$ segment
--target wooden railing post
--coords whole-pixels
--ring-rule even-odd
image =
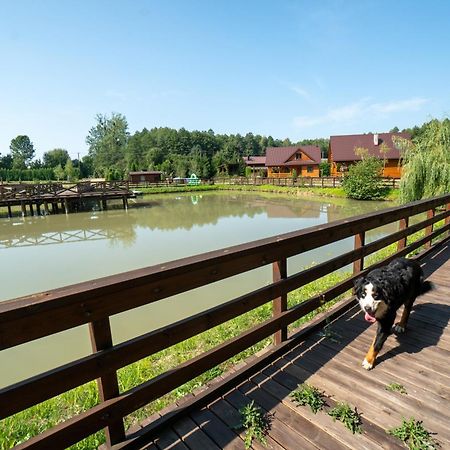
[[[109,318],[104,319],[89,323],[90,336],[92,349],[94,353],[98,351],[104,350],[112,347],[112,337]],[[99,392],[99,397],[102,402],[109,399],[119,396],[119,389],[116,371],[112,370],[113,371],[106,372],[97,380]],[[125,431],[122,418],[116,422],[111,423],[108,427],[105,428],[106,442],[108,448],[115,444],[119,443],[125,439]]]
[[[450,216],[448,216],[445,220],[445,225],[448,225],[450,222]],[[446,208],[447,211],[450,211],[450,203],[447,203]],[[447,234],[448,237],[450,235],[450,231],[448,231]]]
[[[276,282],[281,280],[287,278],[287,259],[285,258],[280,261],[277,261],[272,264],[273,270],[273,281]],[[279,316],[283,312],[287,310],[287,294],[282,294],[281,296],[274,299],[273,302],[273,317]],[[276,346],[287,339],[287,327],[283,327],[278,331],[274,335],[274,343]]]
[[[433,224],[426,227],[425,236],[430,236],[433,231]],[[427,211],[427,218],[429,219],[433,218],[435,214],[435,210],[433,209],[431,209]],[[425,248],[431,248],[432,243],[430,238],[430,240],[425,244]]]
[[[354,249],[356,250],[364,246],[365,244],[365,232],[362,232],[355,235],[354,244]],[[362,271],[364,267],[364,257],[354,261],[353,266],[353,273],[354,275]]]
[[[405,217],[405,218],[400,219],[400,225],[399,230],[405,230],[409,225],[409,217]],[[397,248],[398,252],[399,251],[405,248],[407,243],[407,237],[404,237],[398,241]]]

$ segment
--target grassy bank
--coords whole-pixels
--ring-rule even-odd
[[[136,190],[146,194],[152,194],[201,191],[224,190],[258,192],[285,194],[297,196],[319,196],[328,197],[347,198],[345,193],[341,187],[334,188],[330,187],[297,187],[287,186],[265,185],[230,185],[218,184],[216,185],[182,186],[171,187],[145,188],[140,188]],[[385,200],[394,201],[398,199],[398,189],[388,189]]]

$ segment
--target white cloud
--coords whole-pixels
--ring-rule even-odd
[[[290,89],[297,94],[305,98],[305,99],[309,99],[310,97],[310,96],[309,92],[302,88],[298,86],[292,86],[294,85],[290,86]]]
[[[389,115],[393,113],[413,111],[418,111],[425,104],[430,101],[427,99],[415,97],[410,99],[380,103],[371,103],[369,98],[364,98],[356,102],[336,108],[330,109],[324,114],[316,116],[298,116],[293,119],[294,125],[300,128],[306,128],[321,124],[336,124],[347,123],[359,118],[376,115]]]

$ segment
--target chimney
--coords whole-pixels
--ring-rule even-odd
[[[374,134],[373,137],[374,145],[377,146],[379,145],[379,142],[378,133]]]

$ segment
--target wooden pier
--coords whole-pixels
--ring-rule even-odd
[[[448,401],[450,397],[448,363],[450,336],[448,325],[450,314],[450,194],[170,262],[0,303],[0,351],[84,324],[89,325],[93,354],[0,389],[0,420],[92,380],[98,379],[99,404],[18,445],[17,449],[65,448],[104,428],[107,449],[244,449],[243,431],[236,428],[239,422],[239,409],[253,400],[265,411],[271,414],[268,447],[276,449],[356,449],[404,448],[402,444],[386,433],[386,429],[400,425],[402,417],[421,420],[437,442],[446,448],[450,442]],[[386,343],[374,369],[367,373],[361,363],[375,331],[364,322],[351,294],[289,334],[288,326],[350,291],[354,280],[367,270],[383,265],[398,256],[410,255],[419,252],[416,256],[437,288],[420,298],[413,310],[408,332],[397,340],[392,335]],[[273,268],[273,283],[187,318],[113,346],[110,316],[270,264]],[[227,322],[269,302],[273,303],[273,316],[236,336],[199,354],[127,391],[120,392],[117,370]],[[273,345],[190,395],[126,431],[124,424],[125,417],[272,335]],[[289,394],[304,380],[326,392],[328,408],[340,401],[351,403],[362,415],[362,434],[353,435],[323,412],[313,415],[306,408],[294,406]],[[350,237],[354,238],[354,249],[288,276],[287,263],[290,257]],[[344,267],[353,264],[353,273],[348,278],[301,303],[288,306],[287,294]],[[398,223],[398,231],[371,242],[366,242],[366,232],[391,223]],[[366,257],[389,246],[390,256],[367,267]],[[386,385],[395,382],[404,385],[407,395],[386,391]],[[328,322],[337,335],[336,343],[321,332]],[[256,443],[253,448],[266,448]]]
[[[107,204],[108,200],[121,199],[125,210],[128,204],[128,199],[134,197],[133,193],[129,188],[128,181],[92,182],[91,181],[68,184],[66,183],[51,183],[29,184],[20,183],[12,184],[0,184],[0,208],[6,208],[8,217],[12,217],[13,213],[11,208],[19,206],[22,216],[27,216],[27,208],[30,215],[51,214],[56,214],[60,212],[68,213],[77,210],[82,210],[85,202],[89,200],[93,201],[97,201],[102,209],[107,209]]]

